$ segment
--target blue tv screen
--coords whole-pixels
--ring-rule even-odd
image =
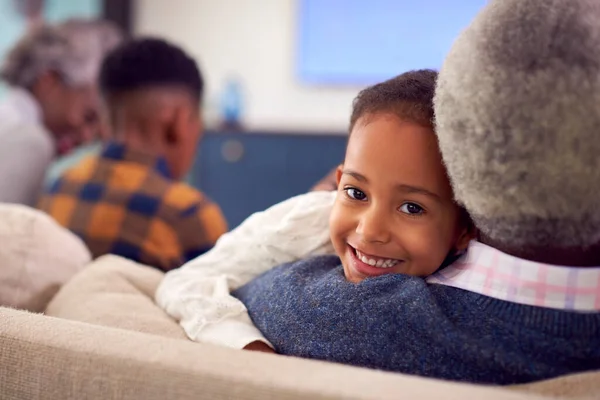
[[[312,84],[355,85],[368,85],[390,78],[408,70],[426,68],[439,69],[455,38],[484,6],[488,0],[462,0],[458,1],[438,0],[299,0],[299,6],[297,74],[302,82]]]

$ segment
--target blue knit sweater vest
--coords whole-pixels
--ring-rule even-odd
[[[246,305],[253,321],[280,354],[310,358],[437,378],[478,383],[507,384],[523,383],[581,371],[600,369],[600,313],[576,313],[516,304],[447,286],[427,284],[422,278],[399,275],[388,275],[367,279],[356,285],[345,280],[339,258],[332,256],[323,256],[277,267],[239,289],[233,294]]]

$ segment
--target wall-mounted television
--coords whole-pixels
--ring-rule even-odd
[[[366,85],[376,83],[412,69],[428,68],[439,69],[453,41],[460,32],[486,4],[488,0],[463,0],[457,1],[435,0],[298,0],[298,4],[296,72],[301,82],[311,84],[340,85]]]

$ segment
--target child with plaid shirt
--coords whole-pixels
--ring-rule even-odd
[[[87,158],[61,176],[42,196],[40,208],[83,239],[95,257],[111,253],[164,270],[173,269],[207,251],[226,230],[226,222],[219,207],[200,192],[181,181],[193,164],[202,130],[200,107],[203,88],[203,80],[195,61],[180,49],[162,40],[149,38],[130,41],[109,54],[103,63],[100,75],[100,86],[113,137],[98,156]]]

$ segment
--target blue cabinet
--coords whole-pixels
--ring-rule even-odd
[[[231,228],[236,226],[254,212],[263,210],[274,204],[298,194],[304,193],[330,170],[343,160],[347,137],[343,135],[338,135],[251,133],[223,133],[207,132],[202,140],[198,158],[190,176],[191,183],[202,190],[221,206]]]

